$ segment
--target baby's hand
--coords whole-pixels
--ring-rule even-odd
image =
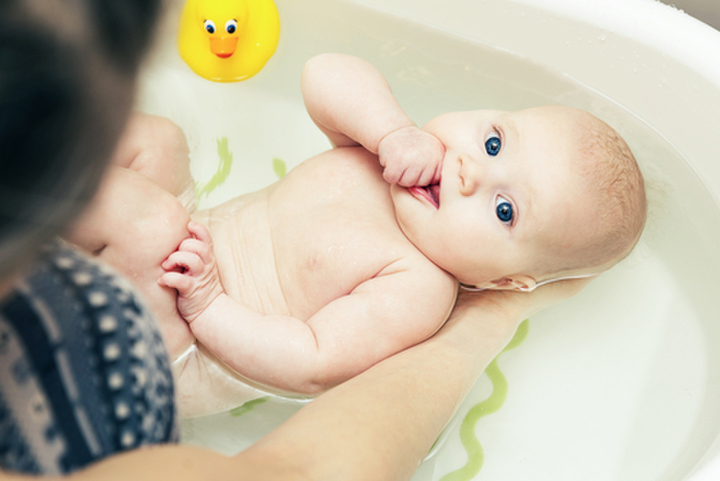
[[[404,187],[431,185],[440,182],[442,163],[446,148],[437,138],[429,133],[413,126],[400,129],[390,133],[381,140],[378,146],[379,163],[384,167],[383,177],[390,184],[396,183]]]
[[[205,226],[191,221],[188,225],[188,230],[192,236],[183,241],[175,252],[170,255],[160,266],[166,271],[158,280],[160,285],[176,289],[178,293],[177,306],[179,312],[189,324],[199,317],[223,291],[209,233]]]

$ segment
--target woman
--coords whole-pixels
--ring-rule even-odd
[[[91,199],[128,115],[141,56],[149,40],[159,8],[157,0],[10,0],[0,3],[0,339],[0,478],[25,479],[23,474],[64,475],[71,479],[334,479],[409,479],[476,378],[511,338],[519,322],[536,310],[575,293],[582,283],[559,283],[528,294],[463,294],[448,324],[429,341],[393,356],[317,399],[252,448],[230,458],[204,449],[177,444],[177,423],[172,400],[172,383],[163,346],[152,319],[123,281],[54,239]]]

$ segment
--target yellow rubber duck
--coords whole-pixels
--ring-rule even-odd
[[[247,79],[259,72],[274,53],[279,39],[279,16],[273,0],[187,0],[182,11],[178,35],[178,46],[181,57],[195,73],[209,80],[220,82],[231,82]]]

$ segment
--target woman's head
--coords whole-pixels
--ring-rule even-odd
[[[132,103],[135,79],[143,52],[149,41],[161,3],[157,0],[7,0],[0,3],[0,280],[6,279],[31,259],[41,245],[64,228],[84,206],[93,194],[124,124]]]

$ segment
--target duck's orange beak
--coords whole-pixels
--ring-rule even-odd
[[[236,36],[229,37],[210,37],[210,49],[212,53],[221,58],[227,58],[233,55],[237,45],[238,37]]]

